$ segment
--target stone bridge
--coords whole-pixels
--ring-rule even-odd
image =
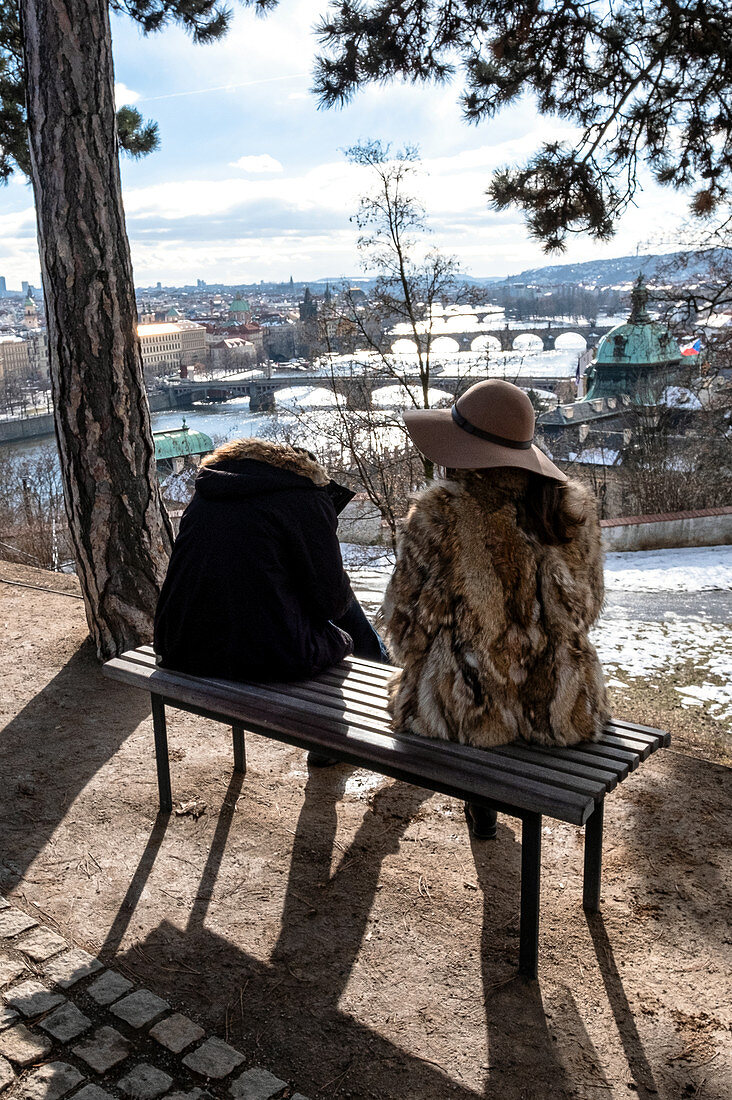
[[[364,409],[371,405],[371,396],[374,391],[399,384],[398,379],[389,374],[347,375],[325,376],[302,372],[292,375],[278,375],[268,378],[229,382],[225,379],[192,382],[184,381],[167,386],[171,407],[187,407],[194,400],[206,400],[214,402],[224,402],[234,397],[249,396],[251,412],[270,411],[275,406],[274,395],[280,390],[294,388],[324,388],[335,392],[344,398],[347,408]],[[567,375],[546,376],[508,370],[505,377],[524,388],[555,392],[560,383],[569,381]],[[477,374],[467,376],[451,373],[433,373],[430,382],[431,388],[442,390],[455,396],[480,379]],[[418,386],[418,375],[404,378],[410,386]]]
[[[594,346],[602,336],[611,330],[612,325],[581,325],[557,324],[550,321],[545,323],[529,324],[525,326],[506,326],[456,333],[432,333],[433,354],[439,354],[439,341],[452,341],[458,345],[460,351],[483,350],[487,344],[495,350],[508,351],[514,350],[514,345],[520,337],[533,336],[541,340],[544,350],[554,350],[558,338],[564,335],[581,335],[588,346]],[[406,341],[414,346],[414,340],[408,334],[395,338],[392,348],[402,340]],[[427,340],[426,335],[420,339],[421,348],[425,348]]]

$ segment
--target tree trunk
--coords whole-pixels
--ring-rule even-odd
[[[124,219],[116,133],[111,40],[107,0],[20,0],[25,59],[29,143],[47,321],[56,431],[68,517],[89,626],[100,657],[106,658],[151,639],[153,614],[171,545],[171,529],[158,488],[148,402],[144,388],[131,261]]]

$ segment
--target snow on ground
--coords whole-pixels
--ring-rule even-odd
[[[705,706],[710,716],[732,728],[732,598],[728,623],[712,622],[702,616],[680,616],[664,609],[663,596],[722,590],[732,591],[732,546],[725,546],[606,554],[605,575],[609,603],[614,593],[656,594],[658,621],[634,618],[623,608],[601,618],[591,635],[611,687],[622,688],[631,680],[666,680],[672,675],[683,706]],[[383,548],[343,545],[343,555],[356,595],[371,618],[379,608],[393,567],[394,555]]]
[[[605,582],[607,591],[689,593],[699,591],[732,590],[732,546],[669,549],[606,554]]]

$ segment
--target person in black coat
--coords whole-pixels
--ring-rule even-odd
[[[329,475],[313,457],[300,448],[258,439],[240,439],[225,444],[203,459],[192,500],[184,512],[155,615],[154,646],[162,666],[195,675],[228,679],[283,681],[307,678],[352,654],[377,661],[388,660],[386,652],[355,598],[341,559],[335,505],[328,489]]]

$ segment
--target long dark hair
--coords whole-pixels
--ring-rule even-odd
[[[578,530],[586,521],[585,509],[581,503],[573,499],[566,485],[540,475],[530,473],[528,477],[527,488],[524,504],[523,526],[546,545],[556,545],[569,543],[576,535]]]

